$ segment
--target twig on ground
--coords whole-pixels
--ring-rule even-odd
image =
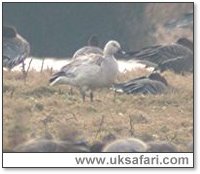
[[[103,123],[104,125],[104,115],[102,115],[100,124],[95,136],[96,139],[97,137],[98,136],[102,129]]]
[[[48,129],[48,124],[52,122],[53,121],[53,117],[51,116],[46,116],[44,119],[40,120],[43,124],[44,126],[44,135],[48,135],[49,134]]]
[[[71,113],[73,117],[77,122],[78,120],[75,114],[73,113]]]
[[[174,141],[177,137],[177,133],[174,133],[172,137],[167,136],[166,138],[168,139],[168,143],[169,141],[170,143]]]
[[[33,59],[31,58],[30,62],[29,63],[28,67],[26,71],[24,70],[25,71],[24,74],[24,83],[26,83],[26,81],[30,67],[31,64]]]
[[[10,96],[10,98],[13,98],[13,95],[15,91],[14,87],[11,91]]]
[[[134,132],[135,132],[134,128],[133,119],[130,114],[129,117],[129,122],[130,128],[129,133],[130,131],[131,136],[134,136]]]

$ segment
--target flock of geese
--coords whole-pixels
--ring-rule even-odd
[[[145,142],[137,138],[131,137],[123,138],[119,139],[114,136],[115,135],[110,134],[106,136],[100,141],[94,142],[93,144],[89,144],[87,141],[83,140],[57,140],[51,137],[44,137],[36,138],[24,143],[17,146],[14,149],[10,150],[3,150],[6,152],[96,152],[94,153],[101,152],[122,152],[120,153],[127,152],[177,152],[178,150],[176,146],[174,144],[166,142],[158,141],[153,141]],[[188,151],[192,151],[189,146],[188,147]]]
[[[138,51],[123,51],[118,41],[112,40],[108,41],[102,50],[98,45],[98,41],[95,35],[89,39],[88,45],[77,50],[72,57],[71,61],[57,72],[52,75],[49,80],[49,84],[52,86],[62,84],[66,84],[78,88],[84,102],[87,96],[89,96],[91,101],[95,100],[93,92],[95,89],[107,87],[117,92],[129,94],[141,93],[146,94],[156,94],[165,92],[169,85],[168,85],[167,80],[159,73],[166,70],[170,70],[180,74],[188,73],[192,73],[194,60],[193,55],[193,43],[189,40],[185,38],[180,38],[177,42],[170,45],[157,45],[144,48]],[[94,145],[91,147],[82,142],[71,142],[59,141],[51,139],[39,139],[31,141],[17,147],[14,151],[20,151],[25,152],[29,151],[46,152],[58,152],[62,151],[69,152],[85,152],[89,151],[118,152],[156,152],[154,151],[165,152],[169,151],[172,152],[177,151],[174,146],[164,143],[146,143],[140,140],[133,138],[127,138],[125,139],[115,140],[108,144],[102,143]],[[3,26],[3,67],[4,67],[10,70],[24,61],[30,54],[30,44],[21,36],[17,32],[15,28],[7,26]],[[126,82],[118,83],[114,83],[116,78],[119,73],[117,60],[115,58],[115,54],[119,54],[126,60],[132,59],[149,66],[154,67],[154,71],[150,75],[131,79]]]
[[[81,48],[74,53],[70,62],[50,77],[49,82],[50,86],[61,84],[67,84],[78,88],[82,97],[84,102],[87,95],[92,102],[94,97],[93,91],[98,88],[110,87],[113,91],[129,94],[139,93],[148,94],[153,94],[162,93],[167,90],[168,85],[167,81],[160,73],[166,70],[171,70],[178,74],[192,73],[194,61],[193,54],[193,43],[186,38],[181,38],[175,43],[168,45],[156,45],[144,48],[138,51],[122,51],[120,44],[114,40],[109,40],[102,50],[98,45],[98,40],[96,36],[91,36],[88,42],[88,45]],[[17,65],[24,62],[25,58],[30,55],[30,45],[23,37],[18,34],[15,28],[8,26],[3,26],[3,66],[10,70]],[[134,60],[147,66],[154,67],[153,73],[146,77],[141,77],[117,84],[114,81],[119,73],[117,59],[113,56],[117,54],[122,56],[120,57],[126,60]]]

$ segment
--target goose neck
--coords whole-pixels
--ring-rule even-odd
[[[104,50],[104,56],[107,57],[113,57],[113,54],[108,50]]]

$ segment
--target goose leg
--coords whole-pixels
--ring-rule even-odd
[[[86,96],[85,92],[81,87],[80,91],[81,97],[82,95],[83,102],[85,102],[85,96]]]
[[[114,91],[114,96],[113,100],[115,103],[117,93],[115,89]]]
[[[114,87],[114,86],[113,84],[111,88],[115,90],[114,91],[113,99],[114,103],[116,98],[117,93],[115,88]]]
[[[82,94],[82,97],[84,103],[85,101],[85,94]]]
[[[24,83],[26,83],[27,73],[25,69],[25,64],[23,59],[22,64],[22,71]]]
[[[22,61],[22,72],[25,78],[26,75],[25,66],[25,65],[24,61]]]
[[[70,87],[69,95],[73,95],[74,93],[73,94],[73,89],[74,88]]]
[[[92,91],[90,91],[90,101],[93,102],[93,98],[94,96]]]

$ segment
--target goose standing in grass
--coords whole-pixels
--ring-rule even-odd
[[[3,26],[3,67],[4,67],[10,70],[21,63],[23,64],[23,71],[25,71],[24,68],[24,61],[29,54],[30,52],[30,46],[28,42],[21,36],[18,34],[15,28],[8,26]]]
[[[126,53],[127,58],[129,59],[131,58],[136,60],[140,63],[146,64],[147,66],[151,66],[155,67],[155,70],[162,70],[160,71],[170,70],[174,71],[176,73],[189,72],[193,71],[193,44],[189,39],[185,38],[181,38],[176,41],[178,42],[168,45],[157,45],[149,47],[143,48],[144,49],[138,51],[132,52],[131,51]]]
[[[72,59],[77,59],[75,58],[79,57],[83,55],[86,55],[91,53],[103,55],[103,51],[102,49],[97,46],[99,46],[98,39],[96,35],[92,35],[92,37],[91,35],[88,41],[88,46],[85,46],[76,51],[73,56]]]
[[[148,76],[145,76],[133,79],[128,81],[129,82],[114,84],[113,87],[111,89],[115,91],[120,93],[133,94],[141,93],[144,94],[157,94],[165,92],[168,88],[168,84],[165,78],[163,77],[158,73],[153,73]]]
[[[72,60],[77,59],[82,59],[83,57],[83,55],[87,55],[92,53],[95,54],[103,55],[103,51],[99,46],[98,48],[99,44],[98,39],[96,35],[91,35],[88,40],[88,45],[81,48],[76,51],[73,55]],[[71,86],[70,90],[70,94],[73,94],[73,89]]]
[[[87,55],[83,55],[78,58],[73,60],[59,71],[52,76],[49,81],[51,86],[58,84],[69,84],[69,85],[78,87],[80,90],[81,96],[82,94],[83,101],[85,101],[85,97],[87,92],[89,92],[91,102],[92,100],[93,102],[93,90],[100,88],[108,87],[112,85],[118,74],[118,64],[115,58],[114,59],[114,54],[121,50],[120,44],[116,41],[112,40],[105,45],[103,52],[103,56],[102,56],[98,54],[94,54],[92,53]]]

